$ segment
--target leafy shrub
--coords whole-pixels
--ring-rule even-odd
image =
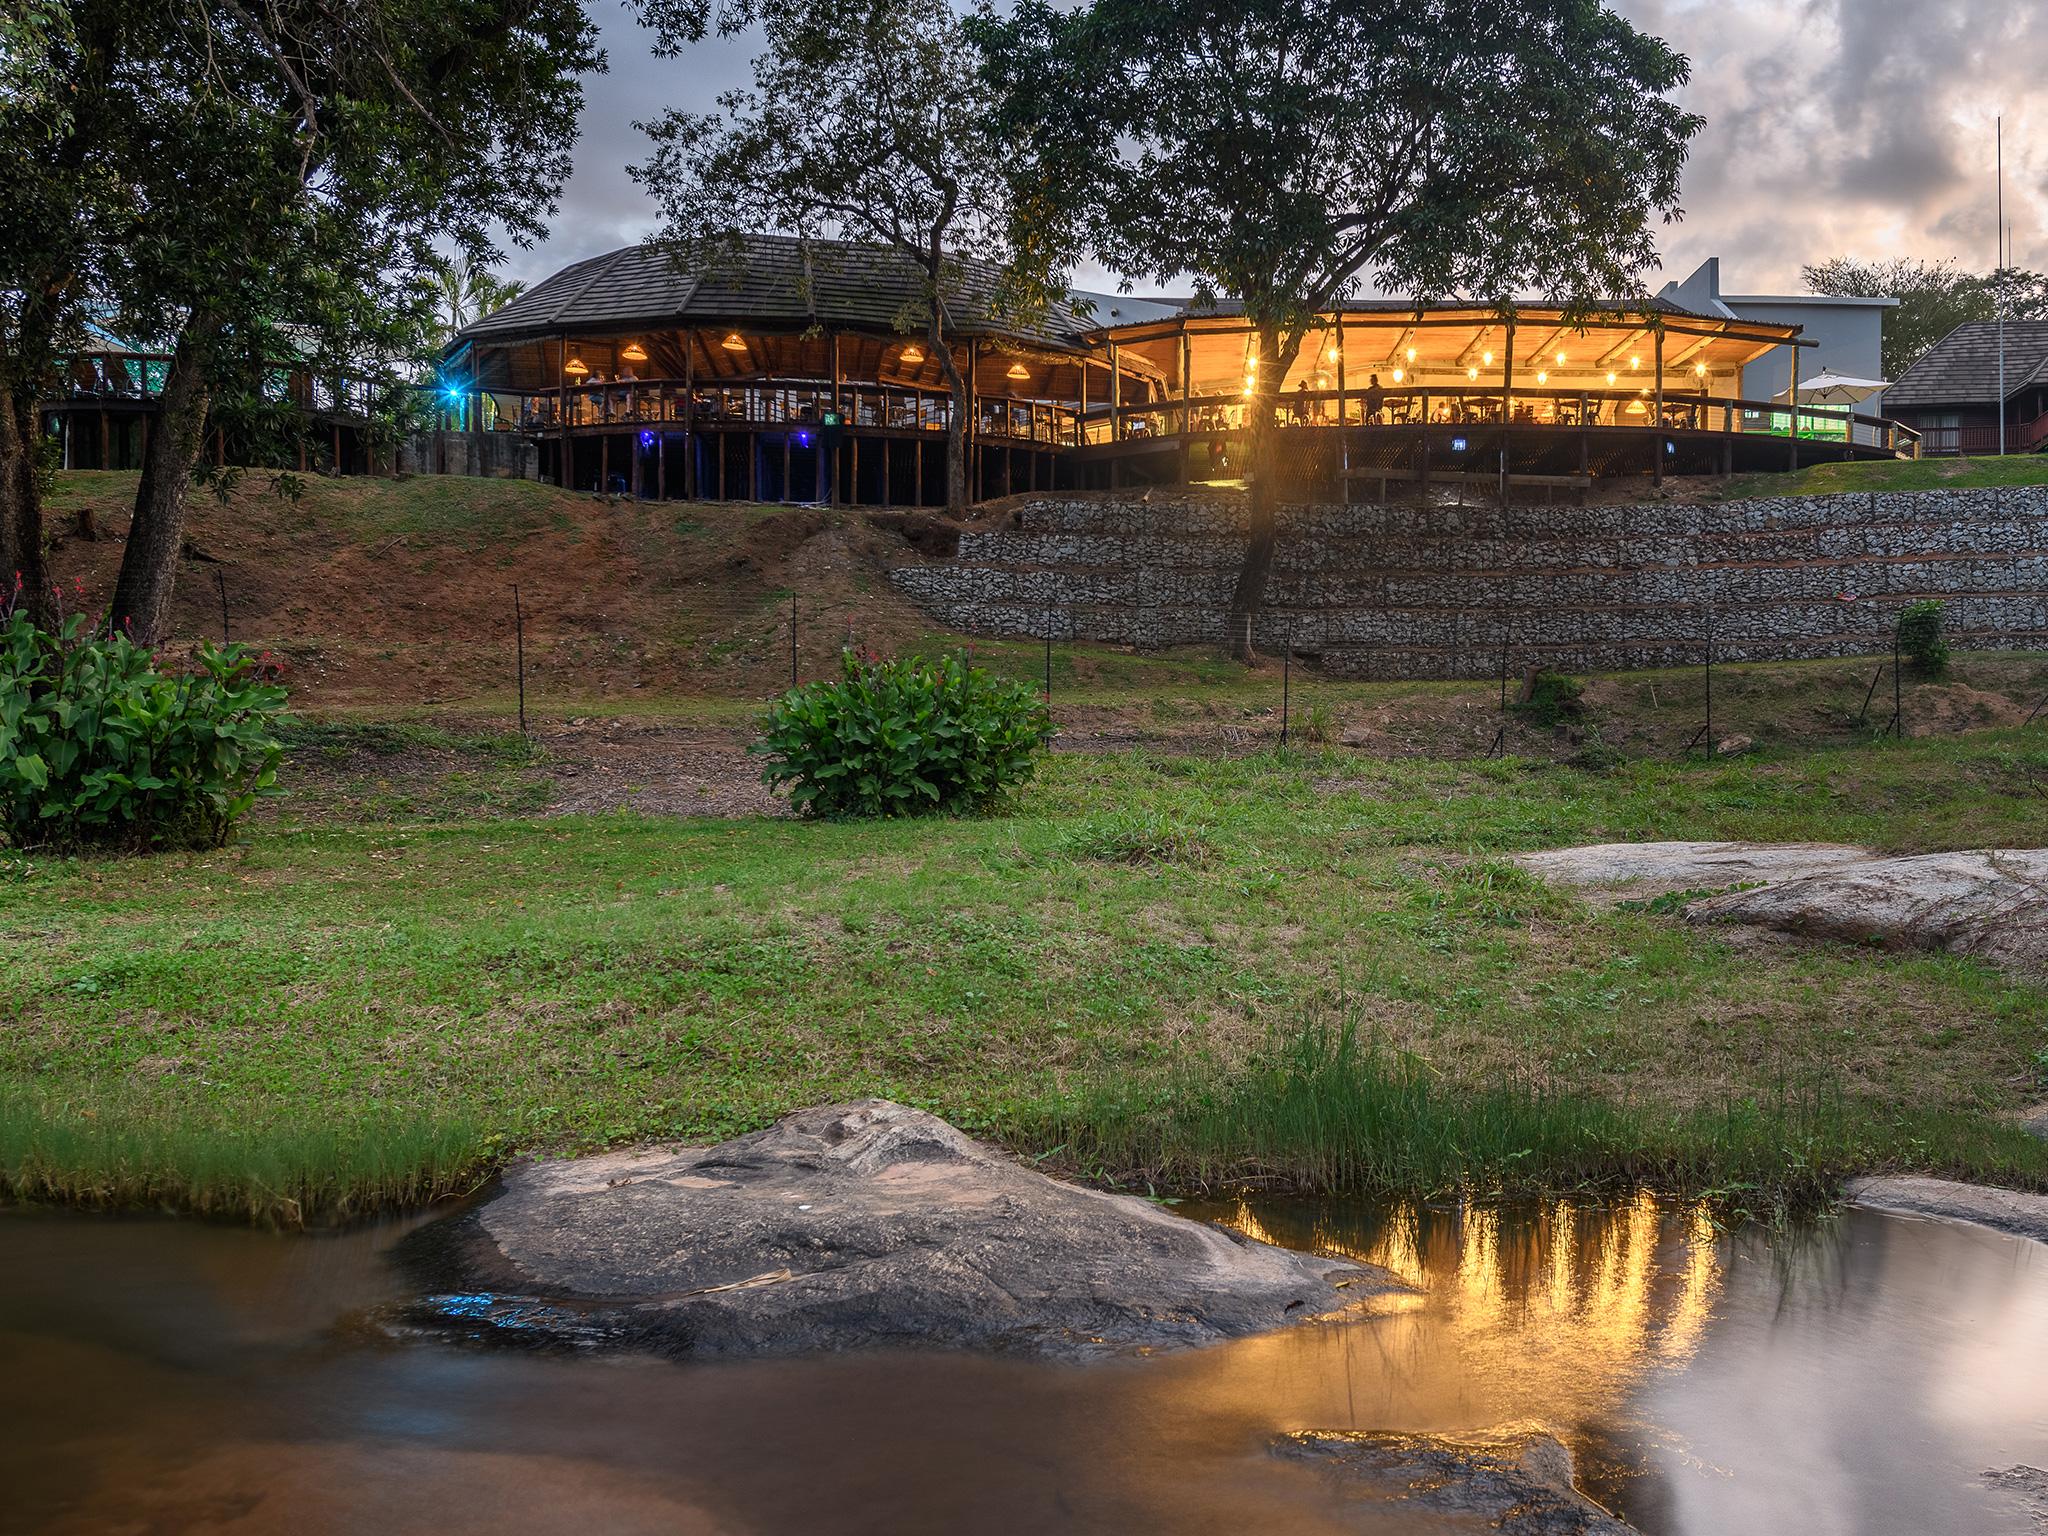
[[[1328,705],[1322,702],[1314,702],[1303,713],[1299,730],[1303,739],[1311,744],[1326,745],[1335,735],[1335,723],[1333,714]]]
[[[1939,676],[1946,671],[1950,657],[1950,649],[1943,635],[1944,604],[1938,600],[1926,600],[1908,604],[1900,613],[1897,623],[1896,640],[1900,653],[1915,670],[1930,677]]]
[[[67,619],[55,633],[39,628],[17,610],[0,625],[0,830],[13,848],[106,846],[141,849],[222,846],[257,799],[273,794],[282,749],[276,734],[286,696],[267,666],[238,646],[198,648],[189,672],[166,671],[154,653],[122,636],[88,632],[82,615]]]
[[[1514,707],[1542,727],[1554,727],[1565,721],[1578,719],[1582,713],[1583,685],[1567,675],[1545,669],[1532,674],[1525,685],[1522,697]]]
[[[994,678],[954,654],[937,659],[903,658],[886,662],[848,650],[842,654],[842,677],[791,689],[761,720],[762,737],[750,750],[771,759],[762,776],[771,787],[791,786],[791,803],[811,815],[878,817],[972,810],[1029,780],[1053,730],[1037,694],[1026,684]]]

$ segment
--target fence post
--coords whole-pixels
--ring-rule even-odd
[[[1485,755],[1491,757],[1498,755],[1504,756],[1506,731],[1509,634],[1508,628],[1504,620],[1500,638],[1498,689],[1498,714],[1499,722],[1495,736]]]
[[[1289,730],[1291,715],[1291,666],[1292,644],[1292,620],[1290,619],[1285,627],[1283,645],[1283,711],[1280,743],[1283,750],[1289,746]]]
[[[519,729],[523,738],[528,734],[524,678],[525,674],[523,651],[523,612],[517,584],[512,587],[515,609],[515,657],[517,669],[517,692]]]
[[[224,569],[216,564],[216,576],[222,627],[223,645],[232,644],[230,629],[228,600],[225,585]]]
[[[1892,664],[1894,688],[1894,711],[1886,731],[1902,741],[1903,735],[1902,712],[1902,681],[1900,673],[1900,652],[1897,617],[1895,614],[1893,624]]]

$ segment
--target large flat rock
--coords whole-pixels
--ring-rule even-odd
[[[1892,857],[1841,845],[1656,842],[1596,845],[1521,855],[1519,864],[1549,880],[1598,890],[1631,892],[1720,891],[1686,903],[1682,913],[1689,922],[1742,924],[1790,934],[1902,949],[1934,950],[1972,956],[2015,970],[2048,974],[2048,850],[1979,850]]]
[[[1854,1179],[1845,1190],[1852,1203],[1895,1214],[1965,1221],[2035,1241],[2048,1242],[2048,1196],[1922,1176],[1889,1175]]]
[[[1563,1444],[1542,1431],[1509,1429],[1485,1435],[1450,1437],[1427,1435],[1312,1431],[1283,1435],[1273,1443],[1274,1454],[1321,1468],[1337,1483],[1357,1510],[1360,1531],[1388,1529],[1486,1533],[1490,1536],[1636,1536],[1635,1530],[1580,1493],[1575,1485],[1570,1454]]]
[[[768,1355],[889,1345],[972,1347],[1069,1356],[1196,1345],[1328,1316],[1405,1287],[1386,1272],[1282,1249],[1181,1217],[1150,1201],[1077,1187],[1027,1169],[929,1114],[879,1099],[799,1111],[765,1131],[707,1148],[648,1150],[525,1165],[507,1173],[494,1199],[407,1239],[405,1256],[437,1281],[437,1292],[406,1310],[408,1321],[480,1337],[730,1355]]]
[[[1645,843],[1610,843],[1541,851],[1517,856],[1517,864],[1555,883],[1598,889],[1628,886],[1635,895],[1690,890],[1720,890],[1739,885],[1794,879],[1869,860],[1874,855],[1859,847],[1828,844],[1760,844],[1733,842],[1664,841]]]
[[[1688,922],[1738,922],[1790,933],[1903,949],[1937,950],[1972,956],[2016,970],[2048,972],[2048,849],[1959,852],[1861,860],[1828,870],[1693,902],[1684,910]]]

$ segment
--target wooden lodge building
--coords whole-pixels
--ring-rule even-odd
[[[1920,434],[1924,452],[1931,455],[1994,455],[2001,450],[2016,453],[2048,450],[2048,321],[2009,321],[2004,325],[2002,380],[2000,358],[2000,328],[1996,322],[1968,322],[1955,328],[1903,373],[1886,393],[1886,407]]]
[[[919,307],[915,271],[900,258],[874,248],[753,236],[738,263],[684,273],[659,249],[636,245],[572,264],[457,334],[432,397],[440,430],[414,458],[419,469],[525,475],[572,488],[646,497],[913,506],[943,504],[949,396],[940,364],[902,322]],[[1693,312],[1666,297],[1641,299],[1586,320],[1534,303],[1507,320],[1488,307],[1367,300],[1325,317],[1281,385],[1277,470],[1293,496],[1352,499],[1438,478],[1582,489],[1593,476],[1729,473],[1915,452],[1914,434],[1889,419],[1741,395],[1744,370],[1769,353],[1798,357],[1800,326]],[[952,298],[956,363],[970,379],[970,489],[978,501],[1036,489],[1100,489],[1239,480],[1254,346],[1237,307],[1082,294],[1031,326],[1005,322],[992,305],[993,284],[971,269]],[[91,401],[51,401],[52,419],[93,409]]]

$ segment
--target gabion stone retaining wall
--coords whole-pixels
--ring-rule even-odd
[[[1283,509],[1274,568],[1254,643],[1269,654],[1288,642],[1335,674],[1393,678],[1490,676],[1505,642],[1513,669],[1543,665],[1578,671],[1685,665],[1701,660],[1710,622],[1717,660],[1798,659],[1885,651],[1899,607],[1924,597],[1945,599],[1949,632],[1963,644],[2024,648],[2048,643],[2048,487],[1774,498],[1717,504],[1576,507],[1304,506]],[[957,558],[898,567],[891,579],[943,625],[971,633],[1084,639],[1153,648],[1222,641],[1245,538],[1242,500],[1215,494],[1153,492],[1149,499],[1061,494],[1017,498],[1002,528],[962,533]]]

